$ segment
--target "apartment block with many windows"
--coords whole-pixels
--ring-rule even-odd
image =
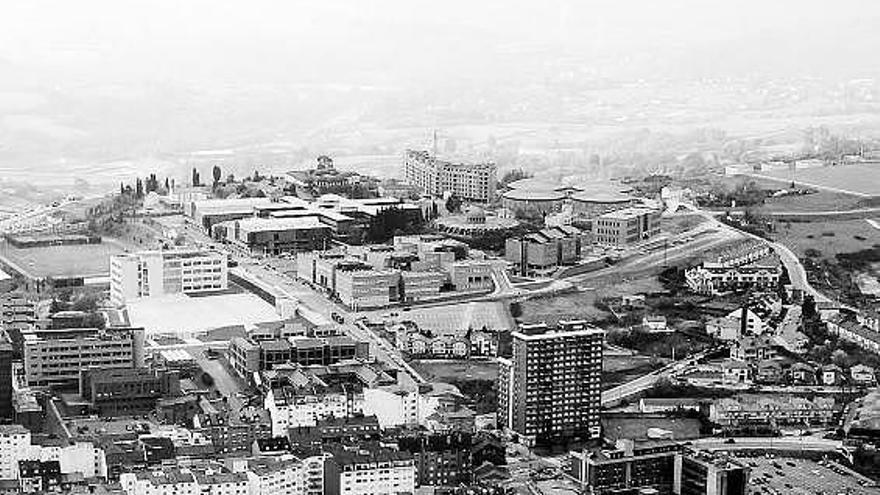
[[[593,222],[593,233],[595,242],[599,244],[620,247],[630,246],[651,238],[659,234],[660,230],[660,212],[654,209],[633,207],[607,213],[600,216]]]
[[[466,201],[485,202],[491,201],[495,196],[497,168],[494,163],[454,163],[438,159],[426,151],[406,150],[404,158],[404,169],[406,182],[417,187],[425,194],[439,197],[448,192],[453,194]]]
[[[523,325],[513,335],[513,355],[511,359],[502,359],[499,374],[499,426],[519,435],[526,444],[542,444],[600,437],[599,413],[601,398],[601,378],[604,332],[583,321],[561,321],[555,326],[540,324]]]

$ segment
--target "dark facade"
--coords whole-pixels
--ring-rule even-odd
[[[318,447],[335,444],[354,445],[364,442],[378,441],[381,435],[380,425],[376,416],[356,416],[345,418],[331,418],[318,421],[316,426],[306,426],[289,428],[288,435],[291,445],[306,447]]]
[[[19,461],[19,468],[21,493],[47,493],[60,491],[62,478],[59,461],[28,461]]]
[[[471,483],[473,477],[471,457],[471,448],[473,443],[472,435],[461,433],[454,434],[404,437],[398,439],[398,446],[401,451],[412,453],[416,468],[416,482],[417,486],[425,485],[430,486],[454,486]]]
[[[13,388],[12,384],[13,376],[12,367],[14,359],[14,352],[13,347],[7,336],[5,331],[0,330],[0,418],[7,419],[11,419],[14,413],[12,399]]]
[[[160,397],[177,396],[181,394],[177,371],[153,370],[146,368],[116,369],[99,369],[91,368],[83,371],[81,375],[80,392],[83,398],[91,402],[96,413],[102,416],[112,416],[136,414],[154,410]]]

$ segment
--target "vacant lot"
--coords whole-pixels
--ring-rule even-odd
[[[789,195],[776,198],[768,198],[764,205],[757,209],[758,212],[806,212],[829,211],[842,211],[863,208],[862,202],[865,198],[849,194],[821,190],[814,193],[801,195]]]
[[[835,254],[855,252],[872,247],[880,242],[880,231],[874,228],[864,220],[845,220],[847,221],[797,222],[781,222],[776,224],[776,232],[772,233],[773,238],[789,247],[800,257],[805,257],[809,249],[812,254],[818,253],[821,257],[833,259]]]
[[[631,381],[662,367],[668,361],[661,358],[656,358],[640,355],[633,356],[607,356],[603,357],[602,389],[606,390],[627,382]]]

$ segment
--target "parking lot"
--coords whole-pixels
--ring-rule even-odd
[[[849,469],[833,462],[817,461],[807,459],[778,457],[769,458],[759,455],[748,457],[738,455],[737,457],[751,467],[750,493],[757,495],[808,495],[835,495],[841,493],[853,495],[864,494],[876,494],[880,492],[868,479]]]

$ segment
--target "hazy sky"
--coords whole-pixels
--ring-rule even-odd
[[[720,45],[724,50],[743,42],[743,49],[759,56],[803,59],[806,64],[818,49],[820,58],[840,63],[875,51],[878,38],[874,32],[880,18],[880,2],[873,0],[816,1],[812,0],[617,0],[613,1],[543,0],[535,1],[473,0],[429,1],[413,0],[345,1],[161,0],[139,1],[114,0],[4,1],[0,7],[0,58],[31,68],[69,71],[68,77],[126,80],[130,78],[267,80],[313,78],[315,74],[346,76],[367,67],[386,66],[395,74],[415,70],[453,71],[462,60],[490,63],[498,51],[518,47],[541,47],[552,52],[597,57],[612,55],[637,58],[656,51],[670,57],[705,56],[705,49]]]

